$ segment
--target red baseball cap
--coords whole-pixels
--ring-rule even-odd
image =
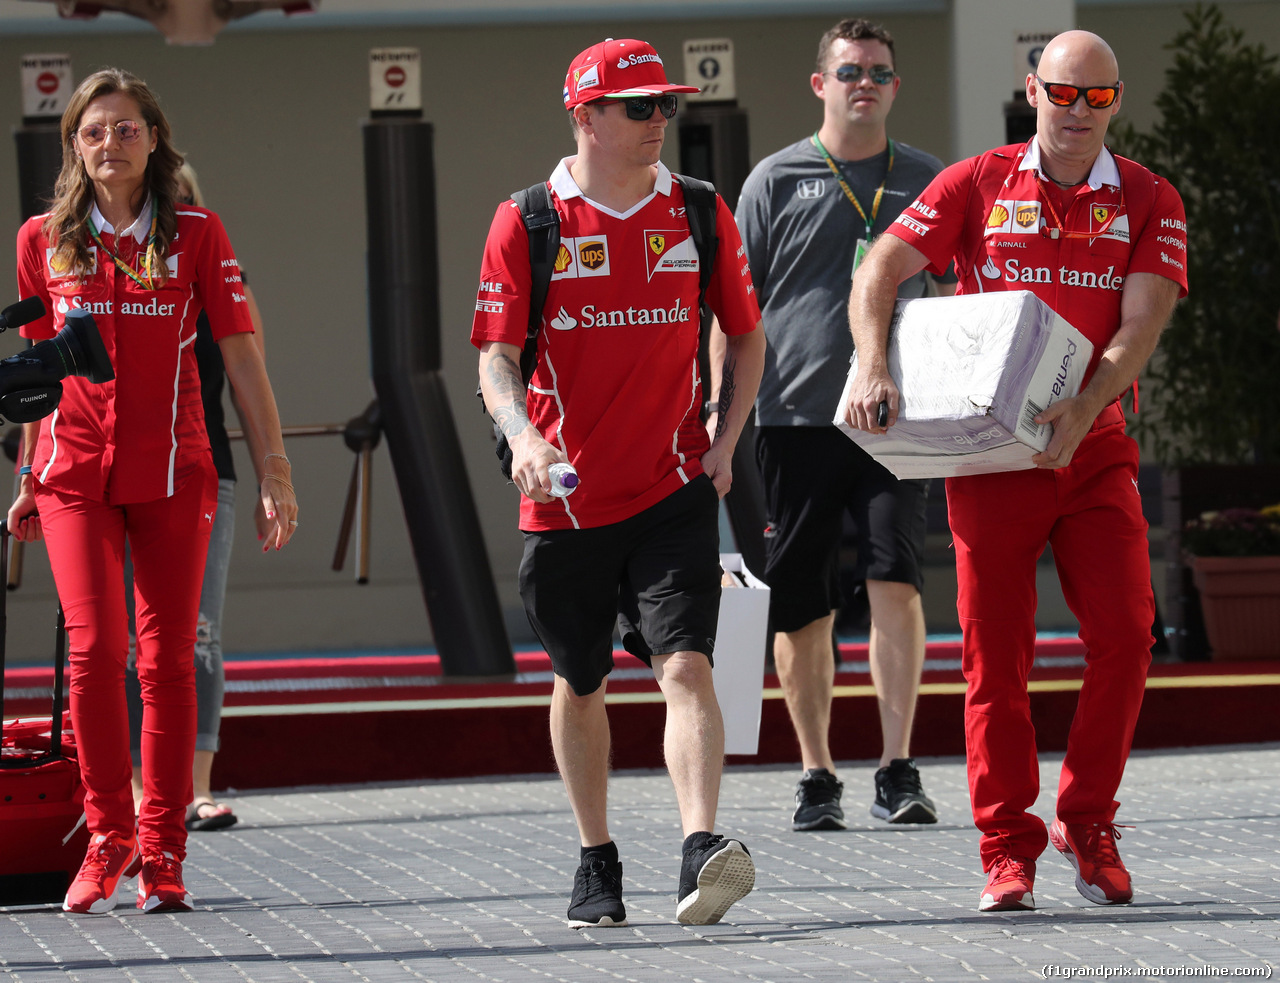
[[[696,87],[671,84],[666,79],[662,59],[650,44],[634,39],[607,39],[581,52],[572,62],[566,76],[563,95],[565,107],[570,110],[581,104],[603,98],[627,98],[675,93],[695,93],[701,91]]]

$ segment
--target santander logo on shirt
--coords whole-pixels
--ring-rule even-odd
[[[650,309],[630,307],[624,309],[602,310],[593,305],[584,305],[575,319],[563,305],[548,324],[558,331],[568,331],[580,326],[584,328],[658,324],[675,324],[688,323],[692,309],[678,300],[671,308],[654,308]]]
[[[86,301],[78,296],[71,296],[69,305],[65,296],[60,297],[56,309],[64,317],[72,309],[84,310],[93,315],[110,315],[114,313],[125,315],[136,315],[160,317],[172,316],[176,309],[177,304],[160,304],[155,297],[145,302],[139,301],[135,302],[123,301],[116,312],[114,301]]]

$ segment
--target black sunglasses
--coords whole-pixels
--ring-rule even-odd
[[[652,118],[655,108],[667,119],[673,118],[677,110],[677,98],[673,93],[654,97],[633,97],[625,99],[606,99],[596,100],[592,105],[603,105],[620,103],[624,106],[627,117],[632,120],[639,121],[646,121]]]
[[[822,73],[833,76],[841,83],[850,84],[859,82],[864,74],[868,75],[874,84],[881,86],[891,84],[896,74],[893,68],[883,65],[877,65],[864,69],[856,64],[846,64],[840,66],[833,71]]]
[[[1067,107],[1073,106],[1082,95],[1090,108],[1097,109],[1108,108],[1114,104],[1119,94],[1118,82],[1116,86],[1081,87],[1064,83],[1047,82],[1037,75],[1034,76],[1043,89],[1050,103],[1058,106]]]

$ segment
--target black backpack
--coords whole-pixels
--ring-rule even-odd
[[[536,367],[538,339],[546,300],[560,243],[559,219],[552,203],[550,190],[544,181],[510,195],[517,205],[528,234],[531,268],[531,287],[528,330],[520,361],[521,376],[527,386]],[[688,225],[699,257],[700,269],[698,307],[703,325],[708,322],[711,315],[705,297],[712,273],[718,242],[715,232],[717,196],[714,186],[707,182],[677,174],[672,176],[683,188]],[[504,477],[511,478],[512,453],[504,434],[495,422],[496,453]]]

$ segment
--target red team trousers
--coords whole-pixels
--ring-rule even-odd
[[[1086,666],[1061,775],[1055,815],[1066,823],[1108,823],[1114,818],[1118,790],[1142,699],[1150,653],[1154,612],[1146,525],[1137,486],[1138,448],[1126,435],[1118,403],[1103,411],[1066,468],[1009,472],[947,479],[947,497],[959,579],[958,608],[963,634],[963,668],[967,683],[965,718],[968,776],[975,823],[983,834],[980,848],[985,871],[1003,854],[1036,859],[1048,844],[1045,823],[1028,811],[1039,794],[1039,772],[1026,684],[1034,656],[1037,558],[1050,543],[1066,602],[1079,621],[1086,650]]]
[[[86,792],[86,822],[92,834],[115,832],[129,840],[135,828],[124,677],[129,644],[123,569],[126,537],[132,554],[136,600],[137,665],[143,697],[142,767],[145,793],[137,823],[142,853],[170,852],[180,861],[185,858],[185,810],[192,797],[192,763],[195,740],[194,648],[202,578],[217,499],[217,478],[210,462],[193,472],[171,497],[117,506],[36,484],[36,497],[50,562],[66,618],[70,645],[70,710]]]

